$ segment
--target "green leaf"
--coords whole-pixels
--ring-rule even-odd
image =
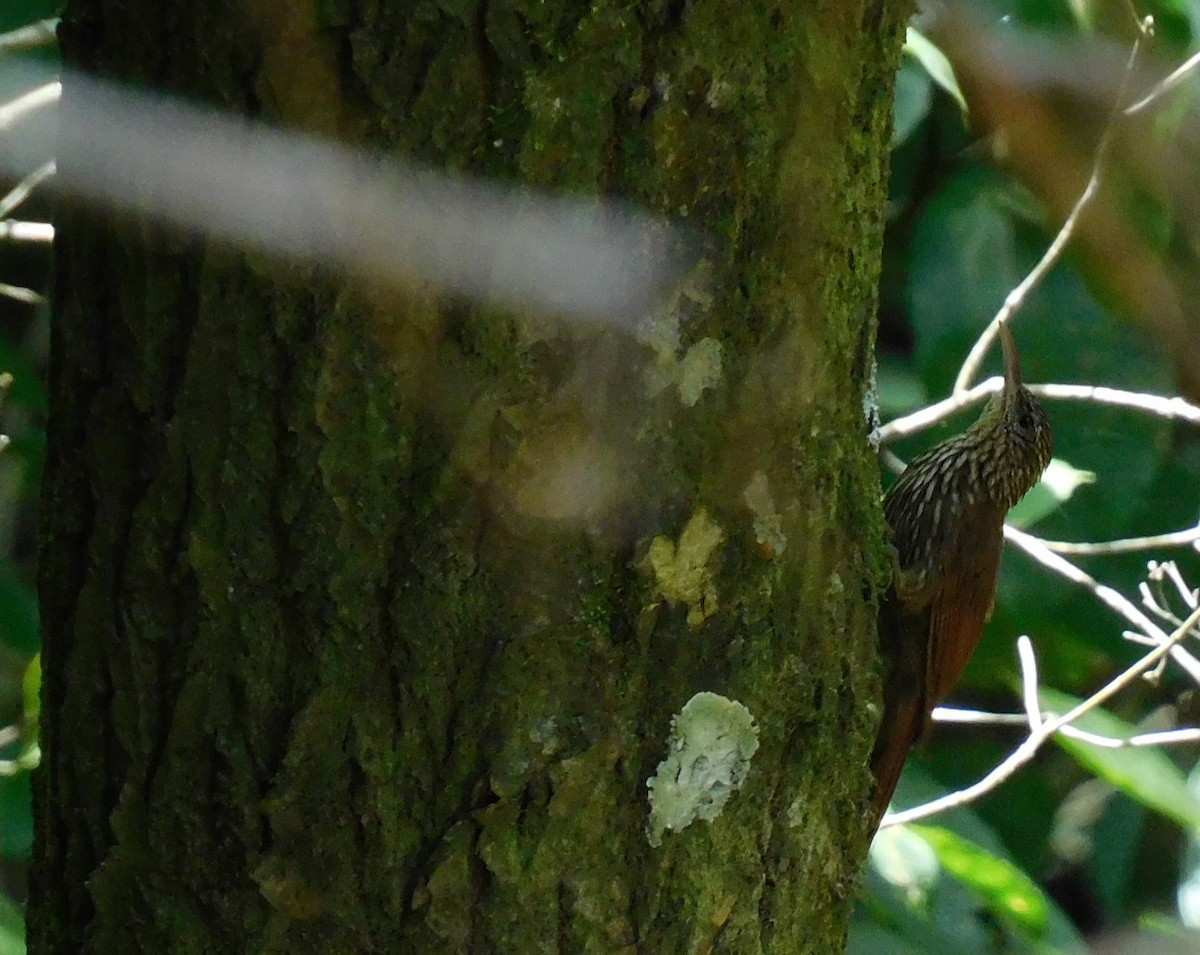
[[[909,242],[907,306],[916,338],[915,365],[934,395],[946,392],[977,333],[984,328],[1009,292],[1025,276],[1024,260],[1018,247],[1015,222],[1006,195],[1013,190],[995,171],[970,164],[949,178],[921,210]],[[1019,325],[1015,331],[1024,358],[1027,337]]]
[[[60,0],[7,0],[5,4],[0,4],[0,30],[9,30],[30,24],[42,19],[56,16],[61,5]]]
[[[1082,791],[1072,792],[1060,806],[1055,818],[1054,843],[1070,852],[1085,847],[1080,858],[1097,903],[1115,922],[1124,922],[1132,917],[1138,906],[1136,898],[1141,892],[1139,882],[1145,879],[1140,857],[1150,836],[1148,821],[1160,822],[1143,805],[1119,792],[1103,792],[1108,788],[1101,780],[1093,780],[1095,787],[1081,787]],[[1062,837],[1073,835],[1083,838],[1081,844],[1061,843]]]
[[[907,59],[901,63],[896,79],[891,145],[893,149],[905,141],[928,115],[931,101],[930,82],[927,74]]]
[[[937,857],[929,843],[909,826],[892,826],[878,832],[870,847],[869,862],[883,879],[901,891],[910,905],[922,905],[938,880],[940,872]]]
[[[0,776],[0,857],[17,860],[28,860],[31,851],[33,834],[32,815],[32,797],[30,783],[31,774],[26,771],[12,776]]]
[[[929,75],[931,79],[954,98],[964,113],[968,111],[967,105],[957,80],[952,66],[943,52],[916,29],[910,27],[907,29],[904,50],[917,59]]]
[[[1008,521],[1018,527],[1028,527],[1055,511],[1074,494],[1077,489],[1085,485],[1095,483],[1097,475],[1093,472],[1077,469],[1064,461],[1054,457],[1039,482],[1010,512]]]
[[[928,842],[944,870],[962,882],[979,895],[997,916],[1031,938],[1041,938],[1047,926],[1048,908],[1045,898],[1032,879],[1011,863],[989,853],[979,846],[944,828],[929,826],[913,826],[914,831]]]
[[[1058,734],[1054,741],[1083,766],[1142,805],[1176,822],[1189,831],[1200,831],[1200,799],[1189,789],[1182,772],[1161,749],[1143,747],[1114,749],[1098,746]],[[1081,716],[1075,723],[1078,728],[1105,736],[1126,739],[1136,734],[1136,728],[1100,708]],[[1042,688],[1039,693],[1043,709],[1064,714],[1082,701],[1078,698],[1055,690]]]
[[[0,559],[0,642],[26,653],[36,653],[40,644],[40,627],[36,595],[32,587],[22,576],[10,559]]]
[[[856,912],[850,923],[847,951],[847,955],[928,955],[931,933],[919,925],[914,933],[915,937],[907,937],[894,925],[884,925]],[[945,948],[938,948],[939,952],[950,955]]]
[[[1046,916],[1043,931],[1035,938],[1021,923],[993,910],[992,901],[974,886],[954,875],[939,854],[933,870],[939,875],[935,884],[914,895],[906,886],[887,880],[877,864],[878,856],[873,846],[870,865],[865,868],[865,893],[851,925],[849,955],[882,955],[886,953],[935,952],[939,955],[968,955],[1032,953],[1086,953],[1086,948],[1071,922],[1052,900],[1041,898]],[[971,807],[961,807],[939,815],[942,828],[989,860],[996,859],[1015,872],[1021,873],[993,828],[986,824]],[[925,772],[919,760],[907,765],[894,802],[900,808],[931,800],[946,790]],[[894,827],[917,838],[937,855],[937,848],[915,827]],[[916,866],[918,879],[930,870],[926,861]],[[890,836],[892,827],[878,832],[876,842]],[[997,913],[1001,916],[1002,931],[997,932]]]
[[[2,393],[3,400],[0,404],[4,406],[11,405],[35,412],[44,413],[48,403],[45,383],[43,378],[25,350],[8,341],[0,340],[0,371],[6,372],[12,375],[12,385]]]
[[[851,927],[848,951],[851,955],[907,955],[912,952],[936,952],[940,955],[980,955],[998,950],[995,925],[980,917],[980,907],[976,899],[957,881],[942,879],[934,894],[923,900],[915,900],[902,889],[886,882],[872,865],[866,869],[866,890],[861,910],[871,918],[855,919]]]
[[[1180,918],[1184,925],[1192,929],[1200,929],[1200,831],[1194,831],[1189,836],[1185,849],[1181,866],[1181,874],[1176,893],[1176,902]],[[1194,794],[1200,795],[1200,764],[1197,765],[1188,776],[1187,784],[1190,791]]]
[[[929,398],[923,382],[918,375],[913,372],[909,366],[894,359],[890,355],[882,354],[879,359],[877,375],[880,414],[886,421],[912,412],[929,404]]]
[[[24,914],[21,908],[8,897],[0,895],[0,955],[25,955],[26,951]]]

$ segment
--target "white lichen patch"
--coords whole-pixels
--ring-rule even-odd
[[[681,347],[680,326],[681,307],[680,302],[682,293],[677,291],[668,305],[663,310],[648,313],[638,321],[635,331],[637,338],[652,349],[660,362],[668,360],[673,364]],[[648,382],[653,383],[658,381],[657,376],[650,376]]]
[[[751,759],[758,748],[758,728],[750,711],[741,703],[710,692],[701,692],[693,696],[672,720],[667,746],[668,756],[658,765],[655,775],[647,781],[650,810],[646,836],[653,847],[661,845],[664,831],[681,831],[698,818],[709,822],[720,815],[731,795],[740,788],[749,770]]]
[[[753,523],[756,539],[773,557],[781,554],[786,548],[787,540],[782,530],[782,523],[773,500],[766,475],[759,470],[753,476],[743,492],[743,499],[753,516]]]
[[[706,102],[709,107],[715,110],[722,110],[728,106],[736,91],[734,84],[726,80],[713,78],[706,96]]]
[[[805,824],[808,814],[808,801],[798,796],[790,802],[786,812],[787,825],[792,828],[798,828]]]
[[[868,429],[868,442],[873,451],[878,451],[881,444],[881,420],[878,389],[878,363],[872,358],[867,385],[862,397],[862,409]]]
[[[688,408],[696,404],[704,390],[715,387],[720,380],[722,368],[722,347],[719,341],[707,336],[691,346],[679,363],[676,377],[680,400]]]
[[[724,532],[704,508],[700,508],[685,526],[677,544],[664,536],[656,536],[650,544],[648,556],[659,592],[669,605],[685,604],[688,608],[688,626],[697,627],[718,610],[718,602],[713,578],[715,573],[714,558],[724,539]]]

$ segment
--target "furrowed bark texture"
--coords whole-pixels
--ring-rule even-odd
[[[634,326],[587,326],[447,302],[428,289],[349,280],[175,233],[139,216],[64,202],[60,219],[41,591],[45,631],[43,724],[30,930],[31,953],[322,952],[839,952],[861,857],[875,696],[874,597],[883,572],[877,472],[862,414],[871,354],[893,75],[906,7],[883,0],[761,3],[334,0],[313,4],[74,0],[63,21],[69,63],[409,159],[555,190],[623,197],[694,228],[701,256],[674,297]],[[666,757],[672,717],[700,690],[739,700],[757,720],[759,745],[742,786],[715,816],[649,840],[647,780]],[[63,167],[100,158],[64,154]]]

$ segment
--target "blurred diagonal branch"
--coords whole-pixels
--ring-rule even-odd
[[[29,49],[51,45],[57,41],[56,30],[59,20],[55,18],[48,18],[15,29],[0,35],[0,53],[11,53]]]

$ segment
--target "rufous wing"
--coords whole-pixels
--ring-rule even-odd
[[[971,549],[962,551],[946,564],[938,594],[931,603],[926,678],[927,695],[930,711],[946,698],[961,678],[981,638],[984,626],[991,614],[995,596],[1002,538],[1002,525],[997,522],[996,531],[986,539],[974,541]]]
[[[888,668],[885,677],[884,711],[871,759],[877,787],[871,804],[875,824],[886,811],[909,753],[928,729],[931,712],[957,685],[979,641],[994,600],[1002,537],[1001,517],[988,522],[970,542],[952,542],[948,559],[937,576],[923,578],[933,586],[915,587],[916,578],[907,571],[897,575],[897,582],[881,605],[879,635]]]

